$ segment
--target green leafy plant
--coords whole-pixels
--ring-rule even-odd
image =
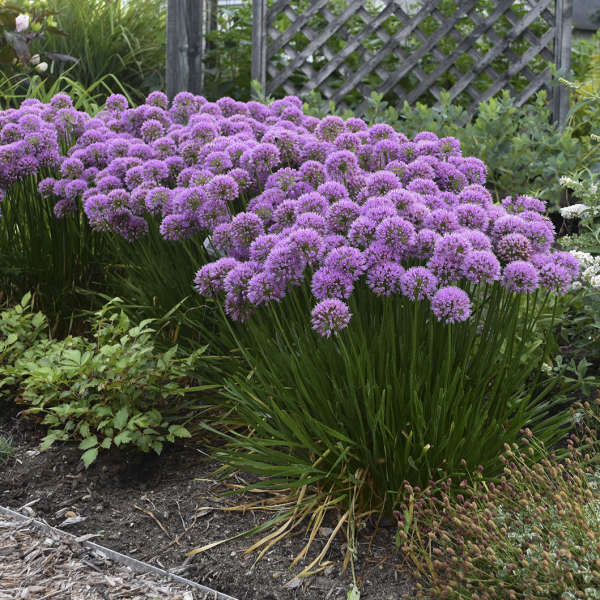
[[[14,448],[12,444],[12,441],[9,435],[0,432],[0,465],[6,462],[14,453]]]
[[[23,415],[40,418],[49,431],[42,441],[42,450],[47,448],[57,441],[78,440],[83,453],[82,460],[87,467],[96,459],[99,451],[113,447],[128,447],[160,453],[165,443],[191,436],[200,415],[208,408],[201,395],[215,389],[217,385],[195,385],[206,361],[204,346],[186,357],[179,356],[177,345],[162,354],[154,350],[154,332],[148,319],[134,326],[120,308],[121,300],[114,299],[97,312],[92,326],[93,340],[73,336],[29,349],[13,365],[1,367],[6,381],[19,383],[20,401],[26,405]]]
[[[597,456],[598,443],[594,431],[587,426],[581,441],[574,437],[570,440],[568,451],[556,454],[549,450],[526,429],[521,445],[507,445],[503,454],[504,472],[500,482],[487,480],[479,473],[461,483],[457,494],[451,492],[451,481],[441,481],[423,491],[406,485],[406,503],[398,513],[399,527],[397,539],[403,551],[425,577],[425,585],[420,587],[418,598],[470,599],[475,598],[596,599],[600,588],[600,496],[600,474]],[[585,412],[591,415],[589,405]]]

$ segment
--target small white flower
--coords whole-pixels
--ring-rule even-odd
[[[39,64],[41,59],[39,54],[36,54],[31,57],[30,62],[33,65],[37,65]]]
[[[551,375],[553,370],[552,365],[551,365],[547,363],[543,363],[541,366],[541,370],[544,374],[549,375]]]
[[[579,281],[573,281],[570,287],[570,288],[572,291],[576,291],[581,290],[583,286],[581,282]]]
[[[569,206],[561,208],[560,211],[561,216],[566,219],[570,219],[577,218],[590,209],[591,208],[587,205],[579,203]]]
[[[48,68],[48,63],[44,61],[45,62],[41,62],[35,66],[36,70],[43,73],[44,72],[46,72]]]
[[[600,289],[600,275],[596,275],[590,279],[590,286],[596,289]]]
[[[30,23],[30,19],[29,15],[25,14],[19,14],[15,19],[15,26],[16,32],[20,32],[24,31],[28,28]]]

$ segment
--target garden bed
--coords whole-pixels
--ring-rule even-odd
[[[194,548],[244,532],[270,517],[259,511],[225,511],[243,499],[220,496],[243,482],[241,474],[237,481],[219,482],[214,475],[215,463],[207,459],[207,454],[202,448],[180,447],[170,450],[160,457],[149,455],[124,456],[115,454],[103,455],[86,471],[80,461],[81,454],[74,444],[57,445],[44,452],[39,452],[40,431],[12,422],[11,431],[15,453],[0,469],[0,505],[28,514],[75,535],[98,534],[94,542],[242,600],[259,598],[345,599],[353,583],[350,569],[342,573],[345,541],[341,534],[329,549],[323,570],[311,577],[296,579],[293,575],[310,562],[324,546],[331,531],[332,522],[323,527],[309,555],[296,571],[289,571],[290,562],[307,542],[303,535],[297,535],[275,546],[253,567],[257,554],[245,555],[244,551],[259,537],[235,539],[189,558],[185,554]],[[410,576],[402,568],[402,560],[394,545],[394,523],[385,523],[377,528],[367,527],[360,533],[356,574],[362,599],[396,600],[411,591]],[[82,518],[80,522],[70,525],[68,519],[73,521]]]

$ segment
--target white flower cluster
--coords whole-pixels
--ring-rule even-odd
[[[580,268],[580,276],[571,284],[572,290],[578,290],[585,286],[600,290],[600,256],[596,257],[588,253],[574,250],[570,253],[579,260]]]
[[[575,204],[561,208],[560,211],[561,216],[566,219],[570,219],[579,218],[582,214],[591,210],[591,207],[585,204],[579,203]]]

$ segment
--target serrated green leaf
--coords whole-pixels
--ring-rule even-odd
[[[171,425],[169,428],[169,433],[172,435],[177,437],[190,438],[191,436],[190,432],[184,427],[180,425]]]
[[[105,449],[109,449],[111,447],[112,443],[112,438],[108,437],[106,437],[102,442],[100,445],[101,447]]]
[[[97,458],[98,453],[98,449],[97,447],[89,449],[85,452],[84,453],[81,458],[83,463],[86,468],[88,468],[91,463]]]
[[[93,435],[84,439],[83,439],[79,445],[79,449],[84,450],[86,450],[93,447],[97,445],[98,443],[97,436]]]
[[[115,415],[113,422],[115,427],[120,430],[124,428],[128,421],[129,416],[129,412],[127,407],[122,407]]]
[[[349,590],[347,596],[347,600],[360,600],[360,592],[356,585],[353,585],[351,590]]]

